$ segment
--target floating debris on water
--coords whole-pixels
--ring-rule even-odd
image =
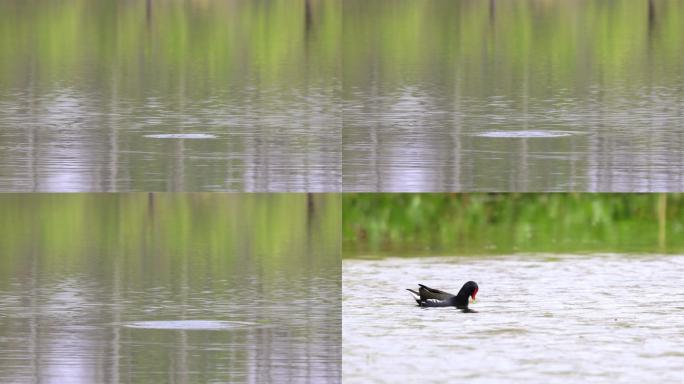
[[[566,131],[553,131],[531,130],[516,130],[514,131],[489,131],[475,134],[474,136],[482,137],[495,138],[547,138],[564,137],[574,135],[580,132]]]
[[[174,321],[144,321],[132,322],[123,324],[124,327],[132,328],[147,329],[185,330],[229,330],[257,325],[255,323],[234,321],[201,320],[176,320]]]
[[[151,134],[145,135],[143,136],[149,138],[168,139],[210,139],[217,138],[217,136],[212,134],[198,133],[188,133],[186,134]]]

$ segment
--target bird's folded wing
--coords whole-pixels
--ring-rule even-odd
[[[431,288],[421,284],[419,284],[420,287],[419,292],[421,299],[428,299],[447,300],[455,295],[436,289]]]

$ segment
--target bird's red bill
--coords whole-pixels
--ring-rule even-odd
[[[471,295],[472,299],[475,300],[476,298],[476,294],[477,294],[479,289],[477,288],[475,288],[475,289]]]

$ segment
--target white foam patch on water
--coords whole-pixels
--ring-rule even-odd
[[[499,138],[550,138],[571,136],[572,135],[577,134],[577,132],[567,131],[553,131],[531,130],[518,130],[514,131],[491,131],[474,134],[478,137]]]
[[[151,134],[145,135],[143,136],[149,138],[166,139],[213,139],[218,137],[212,134],[196,133],[189,133],[185,134]]]
[[[229,330],[246,327],[254,325],[254,323],[233,321],[201,320],[177,320],[175,321],[142,321],[123,324],[124,327],[132,328],[149,329],[185,330]]]

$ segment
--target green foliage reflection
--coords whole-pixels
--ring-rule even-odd
[[[168,193],[133,193],[129,194],[4,194],[0,198],[0,282],[8,283],[11,276],[37,268],[37,273],[91,272],[108,280],[115,269],[122,270],[130,281],[142,284],[160,284],[173,280],[180,271],[222,278],[243,270],[247,276],[252,270],[265,277],[278,274],[339,270],[340,206],[338,195],[312,194],[232,194],[210,193],[178,194]],[[204,279],[194,279],[197,284]]]

